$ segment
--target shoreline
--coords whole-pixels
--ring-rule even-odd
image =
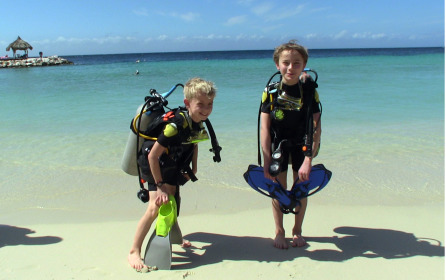
[[[0,68],[11,68],[34,67],[54,66],[65,65],[70,65],[74,64],[74,63],[64,58],[63,58],[56,55],[55,56],[45,57],[39,58],[41,57],[35,57],[23,59],[1,59],[0,62]]]
[[[87,223],[72,223],[68,214],[65,222],[50,224],[20,223],[0,225],[3,241],[0,247],[0,258],[2,262],[2,279],[64,279],[68,278],[85,279],[144,279],[151,277],[157,279],[285,279],[345,279],[346,274],[353,278],[370,279],[444,279],[444,216],[437,212],[445,207],[420,207],[416,206],[380,207],[329,205],[312,204],[306,216],[304,234],[308,243],[306,247],[281,250],[272,247],[273,225],[271,209],[249,209],[227,214],[202,213],[178,217],[184,237],[192,242],[192,248],[184,249],[177,245],[173,245],[173,265],[171,271],[157,271],[146,273],[136,273],[127,263],[127,256],[139,216],[125,221],[108,221]],[[286,231],[291,232],[293,217],[287,214],[284,220]],[[55,210],[48,216],[64,214]],[[27,261],[18,262],[24,255]],[[142,249],[146,247],[147,237]]]
[[[203,177],[198,183],[184,188],[181,193],[183,201],[179,218],[182,233],[193,245],[188,249],[173,245],[173,270],[137,273],[127,264],[127,257],[138,221],[148,206],[136,198],[135,178],[126,174],[98,176],[97,170],[91,169],[86,175],[90,180],[75,181],[70,175],[68,181],[74,183],[70,189],[58,194],[51,193],[39,203],[32,207],[17,204],[3,205],[1,213],[0,234],[0,257],[3,269],[1,279],[144,279],[183,279],[194,280],[217,279],[343,279],[350,274],[352,278],[371,279],[444,279],[444,229],[445,209],[443,196],[435,201],[419,201],[413,204],[403,203],[404,199],[396,193],[393,197],[394,205],[381,205],[381,193],[369,197],[369,203],[365,204],[356,198],[347,204],[329,194],[340,186],[336,180],[310,199],[304,223],[303,235],[309,245],[302,248],[277,249],[272,246],[274,229],[270,200],[250,189],[233,188],[223,184],[209,185]],[[290,214],[284,216],[284,225],[289,241],[294,217]],[[84,189],[97,190],[88,192],[73,192],[82,184]],[[46,182],[36,186],[39,190],[52,183]],[[144,252],[147,242],[147,236],[141,248]],[[33,198],[39,200],[43,192]],[[16,261],[26,256],[23,262]]]

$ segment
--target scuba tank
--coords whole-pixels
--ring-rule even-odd
[[[123,157],[121,163],[121,167],[123,171],[130,175],[138,176],[138,172],[137,168],[135,149],[140,150],[142,145],[144,141],[143,137],[136,135],[132,128],[129,134],[128,138]],[[147,127],[156,116],[159,115],[155,112],[149,111],[144,113],[140,116],[141,120],[141,127]],[[141,110],[144,105],[144,102],[138,108],[135,114],[135,118],[140,114]],[[137,142],[139,143],[138,148],[136,148]],[[136,140],[139,136],[139,141]]]
[[[161,94],[157,93],[154,89],[150,89],[151,96],[147,96],[144,103],[139,106],[131,122],[129,135],[121,163],[121,167],[123,171],[130,175],[139,176],[137,160],[137,151],[140,150],[145,138],[140,129],[141,128],[143,132],[155,118],[165,113],[164,106],[166,106],[167,102],[166,98],[181,84],[177,84],[168,92]]]
[[[160,94],[154,89],[150,89],[151,96],[145,96],[145,103],[141,104],[138,108],[135,116],[132,120],[130,126],[131,131],[129,134],[121,164],[121,169],[129,175],[138,176],[140,186],[140,190],[137,194],[137,196],[142,202],[147,202],[149,198],[148,192],[144,187],[145,180],[141,176],[141,171],[138,162],[138,155],[145,140],[157,141],[157,138],[144,134],[151,125],[156,127],[156,122],[164,119],[160,117],[166,113],[165,108],[172,110],[167,107],[168,101],[165,99],[179,86],[185,87],[181,84],[177,84],[166,93]],[[204,122],[211,138],[211,143],[212,147],[209,151],[215,154],[213,157],[214,162],[221,162],[220,152],[222,149],[219,144],[212,126],[208,118]],[[192,181],[197,180],[190,167],[185,169]]]

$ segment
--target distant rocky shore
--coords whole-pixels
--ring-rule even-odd
[[[66,59],[56,56],[51,56],[49,57],[42,57],[44,58],[37,57],[22,59],[6,59],[2,58],[0,61],[0,68],[8,68],[29,67],[52,66],[65,65],[74,63]]]

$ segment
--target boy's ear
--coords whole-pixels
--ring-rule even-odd
[[[185,97],[184,100],[183,100],[186,107],[189,107],[190,106],[189,99],[188,101]]]

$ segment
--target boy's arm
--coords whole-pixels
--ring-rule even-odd
[[[197,167],[198,151],[198,144],[195,144],[194,147],[194,151],[192,159],[192,171],[195,175],[197,172]]]
[[[262,150],[263,156],[263,160],[264,176],[267,178],[273,179],[269,173],[269,166],[271,162],[271,141],[270,128],[271,122],[270,115],[262,112],[261,115],[261,126],[260,135],[261,141],[260,139]]]
[[[313,135],[312,152],[312,157],[305,156],[304,160],[298,172],[299,176],[299,182],[309,180],[309,176],[311,171],[312,163],[312,158],[316,156],[318,151],[320,140],[321,133],[320,112],[313,114],[313,124],[315,128],[316,126],[316,130]]]
[[[160,165],[159,163],[159,159],[163,153],[164,151],[165,153],[166,148],[157,142],[155,142],[153,146],[148,155],[148,159],[151,172],[154,179],[155,183],[162,182],[163,180],[161,173]]]
[[[155,184],[158,184],[159,182],[163,182],[160,165],[159,163],[159,159],[161,156],[166,150],[166,148],[156,141],[148,155],[148,159],[150,167],[151,172],[155,182]],[[163,204],[168,202],[168,196],[166,191],[162,185],[161,187],[157,187],[157,192],[161,191],[161,195],[159,195],[158,194],[156,203],[159,207],[162,203]]]
[[[313,158],[317,156],[320,144],[321,134],[321,121],[320,116],[321,118],[321,113],[319,112],[314,114],[313,115],[313,125],[316,129],[313,135],[313,143],[312,147],[313,155],[312,153]]]

